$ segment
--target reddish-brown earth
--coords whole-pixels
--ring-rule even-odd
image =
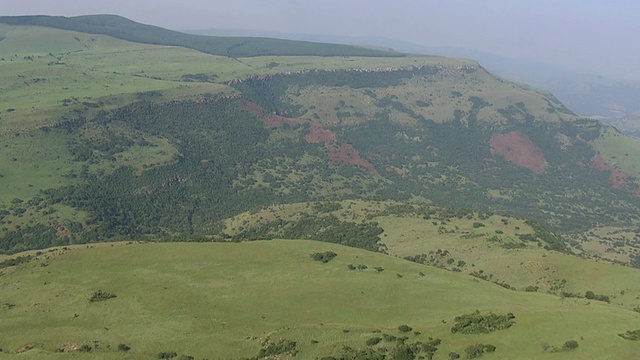
[[[359,152],[350,144],[340,145],[336,143],[335,133],[333,131],[324,129],[317,124],[311,123],[309,133],[303,137],[309,143],[319,143],[324,142],[330,161],[340,164],[350,165],[362,168],[374,176],[379,174],[372,164],[360,156]],[[252,114],[264,124],[265,128],[271,129],[279,127],[285,124],[294,125],[299,125],[310,122],[309,121],[301,119],[292,119],[273,114],[265,114],[263,108],[256,104],[245,99],[241,99],[243,108]]]
[[[505,134],[494,134],[491,138],[491,155],[502,155],[506,160],[514,164],[528,169],[536,173],[540,173],[545,171],[547,167],[546,159],[540,149],[531,142],[527,136],[517,131],[513,131]]]
[[[335,144],[329,145],[327,144],[326,146],[328,150],[330,160],[334,161],[336,163],[340,163],[354,166],[358,167],[363,168],[368,171],[372,175],[378,175],[378,173],[374,166],[369,162],[361,157],[358,152],[351,144],[339,145]]]
[[[257,104],[256,104],[245,99],[242,99],[242,105],[244,109],[248,111],[252,114],[264,124],[265,128],[271,129],[279,127],[285,124],[294,125],[302,125],[305,121],[301,119],[293,119],[284,117],[274,114],[265,114],[263,108]]]
[[[591,162],[591,166],[597,169],[611,172],[610,179],[613,185],[613,188],[620,189],[624,188],[629,174],[626,173],[617,168],[616,167],[606,163],[601,155],[597,154]]]
[[[334,143],[335,141],[335,133],[332,131],[323,129],[318,124],[311,124],[309,133],[303,138],[309,143],[317,143],[324,142],[325,144]]]

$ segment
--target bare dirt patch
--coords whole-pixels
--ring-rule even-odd
[[[546,171],[547,165],[546,160],[541,150],[532,143],[527,136],[518,131],[513,131],[505,134],[494,134],[491,138],[491,155],[502,155],[506,160],[514,164],[528,169],[536,173],[541,173]]]
[[[338,146],[334,144],[333,146],[327,147],[329,152],[329,158],[336,163],[340,163],[354,166],[362,168],[368,171],[372,175],[378,175],[378,173],[374,166],[369,162],[361,157],[357,150],[350,144],[347,144]]]
[[[373,175],[378,175],[378,173],[373,165],[368,161],[361,157],[358,151],[350,144],[346,144],[340,145],[336,143],[336,136],[335,132],[323,128],[319,125],[315,123],[310,123],[309,133],[303,137],[309,143],[324,143],[329,159],[334,163],[350,165],[365,169],[369,173]],[[300,125],[310,122],[306,120],[286,118],[275,114],[265,114],[264,109],[259,105],[242,98],[242,104],[243,108],[252,114],[264,124],[265,128],[271,129],[279,127],[285,124],[294,125]]]
[[[271,129],[279,127],[285,124],[292,125],[302,125],[306,121],[299,119],[293,119],[284,117],[274,114],[266,114],[263,108],[257,104],[256,104],[245,99],[241,99],[243,108],[252,114],[264,124],[265,128]]]
[[[591,162],[591,166],[597,169],[611,172],[610,177],[614,189],[621,189],[625,187],[626,181],[629,175],[612,165],[606,163],[601,155],[597,154]]]
[[[335,143],[335,133],[332,131],[323,129],[318,124],[312,124],[309,133],[304,137],[307,142],[312,143],[318,143],[323,142],[326,144],[331,144]]]

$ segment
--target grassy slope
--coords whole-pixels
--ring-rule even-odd
[[[42,26],[82,32],[93,34],[102,34],[129,41],[151,44],[174,46],[182,46],[210,54],[236,57],[247,56],[274,55],[305,55],[328,56],[379,56],[401,57],[403,54],[387,50],[371,49],[346,45],[317,43],[264,38],[207,36],[186,34],[149,25],[140,24],[119,16],[109,15],[89,15],[69,18],[63,17],[41,16],[0,17],[0,22],[15,25],[23,25]]]
[[[635,177],[640,177],[640,161],[637,160],[640,158],[640,142],[629,137],[623,135],[614,129],[609,129],[605,134],[594,142],[596,148],[601,154],[607,163],[615,166]]]
[[[492,276],[490,280],[513,286],[522,291],[528,286],[539,286],[541,291],[568,292],[583,295],[589,290],[610,297],[613,303],[622,304],[631,309],[640,305],[640,291],[633,285],[640,280],[640,271],[633,268],[585,259],[555,252],[549,252],[532,244],[522,249],[505,249],[497,243],[486,240],[495,234],[495,229],[501,229],[506,233],[499,238],[513,238],[509,233],[509,229],[518,225],[512,218],[510,226],[503,226],[495,217],[489,221],[483,221],[488,226],[479,230],[472,229],[471,221],[461,220],[453,220],[445,227],[451,229],[458,226],[459,230],[451,234],[438,234],[437,230],[438,226],[433,226],[424,220],[415,218],[384,217],[375,219],[385,231],[383,242],[388,246],[390,255],[411,256],[438,250],[448,250],[451,254],[444,259],[452,258],[457,262],[461,259],[468,264],[461,270],[466,273],[479,272]],[[463,238],[464,231],[487,235],[476,238]],[[522,230],[515,231],[522,234],[527,232],[525,227],[521,225]]]
[[[422,335],[410,335],[411,340],[424,340],[428,337],[437,337],[443,340],[435,359],[444,359],[451,350],[461,353],[466,346],[480,342],[494,344],[498,349],[491,359],[536,358],[544,356],[555,358],[632,358],[637,350],[636,344],[621,340],[616,334],[640,327],[640,315],[615,306],[573,299],[562,300],[551,295],[514,292],[466,276],[416,264],[385,255],[330,244],[302,241],[272,241],[235,244],[104,244],[46,253],[37,261],[4,270],[0,282],[0,303],[16,305],[0,307],[2,314],[0,346],[8,353],[28,344],[37,344],[36,348],[17,358],[67,358],[66,354],[54,354],[53,350],[64,345],[100,344],[98,350],[81,358],[123,358],[112,349],[122,342],[132,347],[131,356],[148,358],[161,351],[173,351],[198,357],[229,358],[256,355],[263,339],[290,339],[298,341],[301,359],[330,354],[343,345],[362,347],[375,329],[398,336],[397,325],[408,324]],[[476,311],[500,313],[514,312],[517,322],[513,328],[486,335],[454,335],[449,332],[454,316]],[[568,339],[576,339],[581,346],[573,352],[543,355],[542,344],[560,346]],[[326,265],[310,260],[310,252],[334,250],[339,256]],[[98,289],[115,293],[118,297],[104,302],[88,303],[88,296]],[[369,264],[368,271],[348,271],[347,264]],[[383,266],[386,271],[376,274],[372,266]],[[320,342],[312,345],[311,338]]]
[[[598,247],[599,241],[614,236],[621,237],[626,234],[613,235],[600,228],[583,242],[584,254],[601,254],[602,260],[591,260],[546,250],[533,243],[521,242],[518,235],[532,234],[533,230],[524,220],[501,216],[492,216],[487,219],[481,219],[476,215],[470,219],[447,218],[443,221],[434,217],[428,220],[412,215],[397,216],[384,214],[386,208],[400,203],[388,202],[342,201],[342,209],[323,214],[317,213],[311,204],[293,204],[271,207],[255,212],[241,214],[225,221],[226,234],[234,235],[243,230],[280,220],[295,221],[303,214],[314,216],[325,216],[330,214],[346,221],[376,221],[385,232],[380,236],[390,255],[402,257],[425,254],[434,256],[435,260],[429,264],[449,269],[458,268],[463,274],[479,273],[487,276],[489,281],[509,285],[521,291],[530,286],[537,286],[540,292],[552,292],[559,295],[563,292],[583,295],[590,290],[597,294],[609,296],[612,302],[630,309],[640,306],[640,292],[635,285],[640,279],[640,270],[610,263],[617,258]],[[524,248],[509,248],[509,244],[522,244]],[[434,253],[447,250],[448,255],[441,257]],[[627,264],[630,257],[617,256]],[[482,223],[483,227],[475,228],[473,223]],[[625,252],[632,253],[633,247],[626,247]],[[459,261],[466,262],[462,267],[458,266]]]

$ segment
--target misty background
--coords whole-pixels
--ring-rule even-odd
[[[72,16],[92,14],[117,14],[135,21],[187,32],[214,35],[246,35],[388,47],[401,51],[428,54],[470,57],[501,77],[550,90],[578,114],[605,119],[620,127],[640,121],[640,1],[632,0],[404,0],[393,1],[371,0],[235,0],[231,1],[181,0],[58,0],[30,0],[26,1],[0,0],[0,15],[32,15],[36,14]]]

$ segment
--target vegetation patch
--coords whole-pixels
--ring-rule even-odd
[[[399,338],[393,337],[389,344],[380,345],[380,338],[378,337],[367,340],[367,346],[363,348],[354,348],[350,346],[344,346],[341,350],[339,356],[329,356],[321,357],[322,360],[378,360],[393,359],[402,360],[425,359],[433,359],[441,343],[440,339],[429,338],[429,340],[424,342],[420,341],[408,343],[406,338]]]
[[[630,330],[624,333],[619,334],[617,335],[626,340],[635,341],[640,341],[640,329],[632,331]]]
[[[330,251],[325,251],[327,252],[318,253],[314,253],[310,255],[313,260],[322,262],[323,263],[327,263],[337,256],[338,255],[334,252]]]
[[[500,315],[491,313],[483,315],[478,310],[474,313],[462,315],[455,318],[455,323],[451,330],[452,333],[468,334],[484,334],[496,331],[510,328],[515,322],[515,316],[511,313]]]
[[[497,349],[494,345],[488,344],[474,344],[476,345],[471,345],[465,348],[465,352],[467,355],[468,359],[473,359],[482,357],[485,353],[489,353],[493,352]]]
[[[294,357],[298,353],[297,346],[297,342],[295,341],[285,339],[281,339],[277,341],[265,341],[257,356],[253,357],[247,360],[257,360],[271,358],[279,358],[282,356],[290,356]]]
[[[88,301],[92,303],[92,302],[96,302],[105,301],[117,297],[117,295],[113,293],[106,292],[101,290],[99,290],[92,293]]]

